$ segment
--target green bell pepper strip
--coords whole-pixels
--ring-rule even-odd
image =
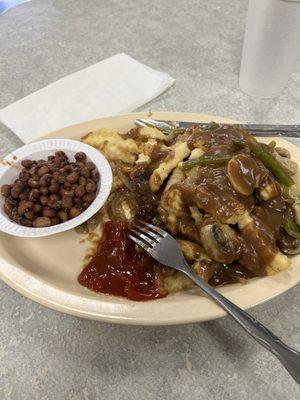
[[[197,166],[203,166],[211,164],[220,164],[224,163],[228,161],[232,158],[232,155],[222,154],[219,154],[215,155],[203,155],[198,158],[192,159],[187,161],[183,163],[182,169],[185,170],[189,170]]]
[[[206,127],[206,129],[212,131],[216,130],[220,128],[220,125],[217,123],[213,121],[209,123]]]
[[[300,239],[300,227],[296,224],[292,218],[288,218],[284,223],[283,226],[285,230],[288,234],[289,235],[297,239]]]
[[[274,150],[276,146],[276,141],[272,140],[268,145],[270,147]]]
[[[246,146],[247,142],[243,139],[235,138],[237,139],[233,139],[232,141],[234,145],[235,144],[237,146],[242,148]]]
[[[272,154],[266,151],[257,143],[255,144],[251,143],[252,151],[252,153],[260,159],[267,169],[273,173],[273,175],[277,177],[279,182],[288,187],[292,186],[294,183],[293,179],[288,175],[276,159]]]

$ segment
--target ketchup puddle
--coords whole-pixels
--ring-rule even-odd
[[[127,224],[123,222],[115,223],[110,221],[105,224],[104,233],[104,240],[100,241],[96,253],[78,277],[78,282],[82,285],[94,291],[112,295],[125,297],[132,300],[139,301],[143,301],[165,297],[166,294],[160,292],[155,273],[155,260],[143,250],[137,251],[134,243],[128,238],[127,231]]]

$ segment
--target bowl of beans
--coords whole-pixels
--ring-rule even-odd
[[[74,228],[92,217],[104,204],[110,192],[112,183],[112,174],[110,166],[105,157],[96,149],[79,141],[63,139],[52,139],[36,142],[23,146],[6,157],[0,162],[0,230],[6,233],[23,237],[40,237],[54,234]]]

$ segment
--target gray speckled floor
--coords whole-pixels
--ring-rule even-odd
[[[34,0],[0,16],[0,108],[62,77],[118,52],[125,52],[150,66],[169,72],[177,81],[173,88],[142,109],[205,112],[251,122],[266,122],[299,123],[300,95],[300,73],[294,73],[281,97],[270,100],[256,100],[245,95],[238,90],[238,74],[247,1],[215,0],[164,0],[100,0]],[[131,327],[105,324],[79,319],[49,310],[22,297],[4,284],[0,282],[0,398],[6,400],[36,400],[153,399],[260,400],[297,400],[300,396],[299,388],[274,358],[251,340],[228,318],[200,324],[171,327]],[[255,309],[251,312],[288,343],[300,349],[300,285],[283,295]],[[0,148],[2,155],[20,145],[20,141],[4,126],[0,126]]]

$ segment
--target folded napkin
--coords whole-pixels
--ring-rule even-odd
[[[67,126],[109,115],[130,112],[156,97],[172,85],[175,81],[168,74],[157,71],[137,61],[125,54],[117,54],[94,65],[65,77],[30,95],[0,110],[0,121],[11,129],[20,139],[26,143],[37,137]]]

